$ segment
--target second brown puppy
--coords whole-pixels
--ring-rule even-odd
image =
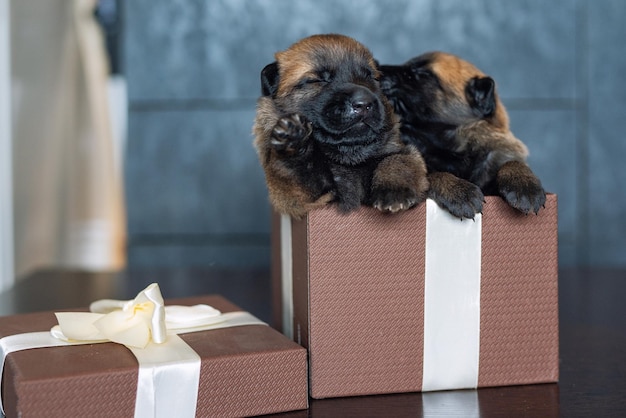
[[[440,205],[459,218],[473,218],[475,214],[481,212],[484,195],[499,195],[511,206],[524,213],[538,212],[545,201],[545,193],[540,181],[526,163],[528,148],[510,131],[508,114],[497,93],[495,81],[470,63],[454,55],[441,52],[431,52],[416,57],[401,65],[384,65],[379,67],[382,73],[382,88],[401,118],[402,139],[418,147],[428,167],[430,186],[429,196]]]
[[[255,144],[265,175],[271,203],[277,211],[299,218],[312,209],[333,202],[344,212],[349,212],[364,204],[373,206],[382,211],[395,212],[409,208],[425,199],[428,187],[425,163],[416,148],[401,141],[398,120],[390,104],[380,90],[378,69],[370,51],[356,40],[343,35],[329,34],[306,37],[285,50],[275,54],[276,61],[266,66],[261,73],[262,96],[258,101],[254,128]]]

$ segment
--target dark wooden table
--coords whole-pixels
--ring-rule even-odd
[[[309,410],[281,414],[280,417],[457,417],[626,417],[626,270],[604,269],[565,269],[560,271],[559,283],[560,303],[560,383],[421,394],[417,393],[320,400],[312,400]],[[245,271],[185,270],[126,271],[121,273],[90,273],[67,271],[39,271],[17,283],[15,287],[0,294],[0,315],[38,311],[84,307],[94,300],[104,298],[130,299],[152,282],[158,282],[165,297],[172,298],[214,293],[221,294],[267,322],[271,321],[271,294],[269,272],[264,270]]]

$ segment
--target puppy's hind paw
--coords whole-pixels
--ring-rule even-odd
[[[283,117],[278,120],[272,131],[270,139],[272,147],[277,150],[289,153],[296,153],[304,149],[306,141],[312,131],[312,125],[305,117],[295,113]]]

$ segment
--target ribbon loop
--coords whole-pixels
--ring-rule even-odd
[[[68,341],[110,341],[122,344],[129,347],[144,348],[151,341],[158,344],[165,342],[167,335],[164,301],[157,284],[153,283],[137,295],[135,299],[129,301],[107,300],[96,301],[90,305],[90,313],[78,312],[80,313],[68,312],[55,314],[59,323],[51,332],[56,337]]]

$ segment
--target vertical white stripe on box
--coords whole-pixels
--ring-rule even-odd
[[[422,393],[422,418],[441,417],[451,417],[476,418],[480,418],[480,411],[477,390],[460,390],[456,391],[446,391]]]
[[[11,116],[10,53],[11,49],[10,34],[10,0],[0,0],[0,291],[11,287],[14,283],[13,204],[12,143]]]
[[[423,391],[454,389],[476,388],[478,380],[480,329],[480,279],[481,257],[481,232],[482,214],[477,214],[475,220],[460,220],[439,207],[433,200],[427,200],[425,275],[424,327]]]
[[[196,410],[201,368],[201,358],[182,338],[175,335],[167,335],[167,344],[158,344],[150,342],[146,348],[138,348],[128,347],[137,358],[139,366],[134,418],[167,418],[171,417],[192,418],[196,416]]]
[[[292,236],[291,219],[289,215],[281,214],[280,221],[280,235],[281,257],[281,287],[282,309],[282,326],[283,334],[293,340],[293,286],[292,282],[293,278],[292,243]]]

